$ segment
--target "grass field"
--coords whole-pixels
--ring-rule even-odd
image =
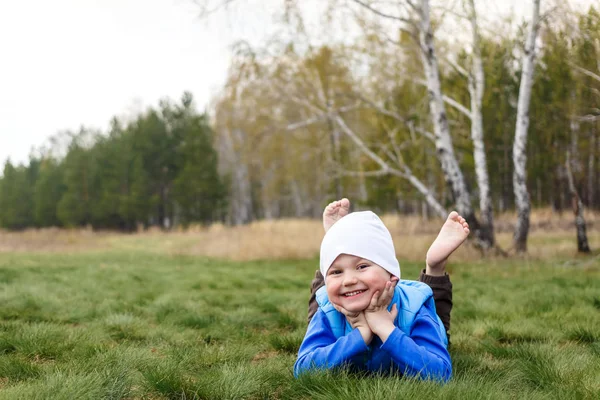
[[[43,252],[33,250],[0,252],[0,399],[118,399],[235,399],[239,398],[372,399],[396,398],[495,399],[600,399],[600,263],[596,257],[572,259],[564,254],[553,259],[499,259],[455,262],[450,266],[455,290],[452,332],[453,379],[446,386],[397,378],[355,376],[342,372],[307,375],[296,381],[292,375],[292,367],[306,327],[306,305],[309,284],[318,260],[228,261],[166,251],[155,251],[158,244],[150,237],[132,235],[107,249],[89,248]],[[417,278],[421,263],[401,260],[403,278]],[[570,234],[548,244],[555,248],[572,239]]]

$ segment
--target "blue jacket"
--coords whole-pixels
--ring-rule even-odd
[[[335,310],[327,298],[325,287],[316,292],[319,309],[310,322],[294,367],[294,376],[310,369],[329,368],[344,366],[350,366],[353,370],[392,373],[446,381],[451,377],[452,368],[449,354],[447,350],[447,340],[444,328],[436,313],[431,290],[425,283],[401,280],[396,286],[394,297],[390,305],[397,304],[399,313],[395,321],[396,328],[384,344],[378,337],[374,337],[370,345],[366,345],[358,329],[352,329],[343,315]]]

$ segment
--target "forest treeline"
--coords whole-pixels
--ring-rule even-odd
[[[435,119],[431,119],[432,105],[424,68],[423,46],[402,29],[393,37],[373,29],[372,21],[361,21],[366,31],[352,43],[314,47],[293,43],[271,42],[260,48],[237,44],[226,84],[213,102],[210,115],[197,113],[190,94],[185,94],[177,105],[168,100],[126,122],[114,117],[109,132],[81,131],[69,134],[69,146],[50,146],[31,158],[28,165],[14,165],[7,160],[0,183],[0,226],[10,229],[52,226],[78,226],[130,230],[143,226],[169,226],[220,221],[237,225],[261,218],[318,217],[326,203],[343,195],[380,212],[419,213],[426,217],[443,213],[457,204],[457,193],[448,175]],[[600,124],[600,14],[593,7],[568,19],[544,18],[540,23],[529,111],[526,183],[533,208],[550,206],[559,211],[571,207],[573,192],[568,173],[585,207],[600,209]],[[446,109],[447,131],[451,133],[451,146],[477,214],[482,211],[476,200],[481,196],[477,165],[477,145],[473,132],[479,111],[492,211],[503,212],[515,208],[513,152],[524,50],[528,30],[527,25],[499,34],[492,29],[479,29],[477,50],[435,37],[440,80]],[[485,85],[477,87],[476,54],[481,64]],[[480,108],[473,100],[481,88]]]
[[[163,100],[158,109],[150,109],[126,123],[114,117],[109,132],[98,132],[82,128],[77,132],[68,132],[56,137],[52,146],[41,151],[42,156],[32,156],[28,165],[13,166],[10,161],[6,161],[0,185],[0,220],[2,227],[10,229],[57,226],[74,227],[91,225],[95,228],[108,229],[133,230],[151,225],[169,227],[177,224],[206,223],[223,218],[226,188],[217,170],[217,155],[213,145],[213,135],[207,116],[196,111],[191,94],[185,92],[179,105]]]

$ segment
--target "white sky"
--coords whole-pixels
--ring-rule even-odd
[[[9,156],[13,163],[26,162],[32,146],[41,146],[48,137],[64,130],[75,130],[82,125],[106,131],[110,118],[116,115],[131,114],[158,103],[165,96],[177,101],[185,89],[192,92],[200,109],[207,107],[208,102],[224,83],[230,59],[230,43],[242,37],[256,41],[272,31],[271,11],[283,0],[243,0],[244,8],[225,17],[221,14],[207,21],[198,19],[198,7],[190,0],[0,0],[0,176],[4,162]],[[506,10],[516,4],[516,13],[523,14],[523,0],[487,0],[496,5],[490,9],[497,12],[498,3]]]
[[[197,18],[198,8],[187,0],[30,0],[22,1],[0,0],[0,164],[8,157],[14,162],[26,162],[32,146],[39,146],[50,136],[61,130],[75,130],[82,125],[106,129],[112,116],[139,110],[140,105],[144,107],[157,104],[159,99],[166,96],[178,100],[186,89],[193,93],[200,108],[204,108],[210,96],[222,85],[229,62],[229,38],[218,34],[228,30],[215,28]]]

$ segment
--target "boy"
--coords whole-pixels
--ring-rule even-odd
[[[343,199],[329,205],[324,211],[324,226],[327,232],[322,242],[320,270],[325,277],[326,288],[317,291],[316,298],[319,304],[319,309],[311,320],[294,367],[295,376],[311,368],[334,368],[345,364],[356,370],[391,372],[442,380],[450,379],[451,372],[450,358],[446,348],[447,342],[444,327],[435,312],[431,289],[426,284],[410,281],[399,281],[400,270],[389,231],[372,211],[349,214],[349,200]],[[467,223],[456,212],[452,212],[427,254],[426,278],[444,277],[444,267],[448,257],[466,238],[469,232]],[[451,285],[442,296],[451,303]],[[449,323],[449,307],[447,314]]]

